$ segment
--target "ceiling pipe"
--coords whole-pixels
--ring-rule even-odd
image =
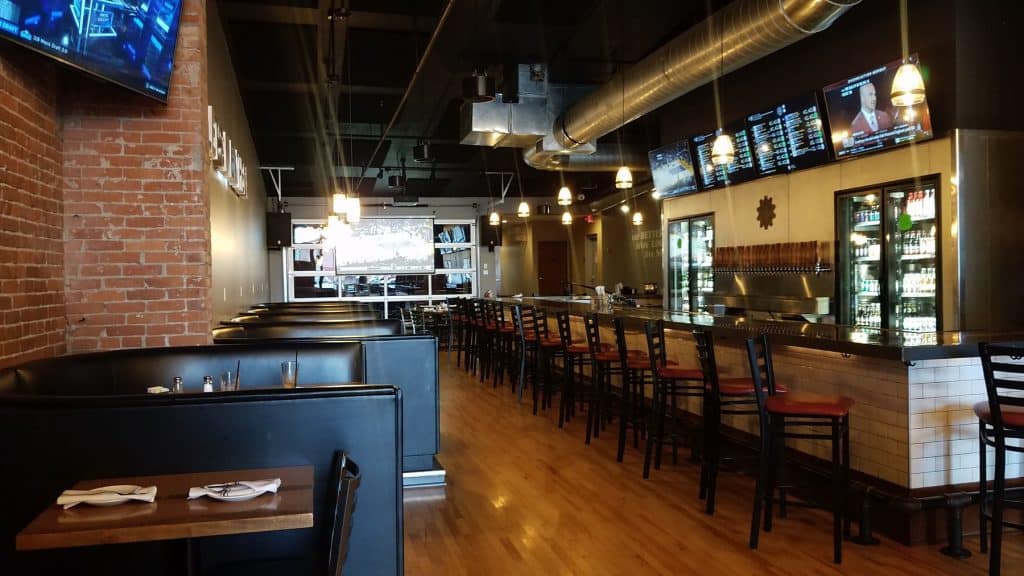
[[[555,121],[553,127],[554,139],[567,150],[601,137],[726,73],[731,72],[825,29],[861,0],[736,0],[635,64],[619,72],[608,82],[563,112]]]
[[[639,154],[632,150],[624,149],[621,155],[614,145],[599,145],[593,154],[560,154],[531,147],[523,149],[523,158],[526,164],[533,168],[540,170],[575,172],[615,171],[624,164],[635,172],[648,172],[650,168],[646,155]]]

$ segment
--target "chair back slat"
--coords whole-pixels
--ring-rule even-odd
[[[628,351],[626,342],[624,325],[625,321],[623,317],[618,316],[613,319],[613,323],[616,342],[617,351],[619,355],[620,362],[623,367],[627,366],[628,362]]]
[[[1002,358],[1008,357],[1012,360],[1017,360],[1024,356],[1024,346],[1018,344],[1014,345],[979,343],[979,350],[986,387],[986,391],[991,418],[991,424],[997,435],[1002,435],[1006,427],[1003,415],[1003,408],[1009,406],[1024,408],[1024,364],[1008,362]]]
[[[539,339],[546,339],[549,337],[549,333],[547,321],[547,313],[546,309],[540,308],[535,309],[534,319],[535,331]]]
[[[591,355],[594,355],[598,353],[600,348],[600,337],[598,317],[596,313],[590,313],[588,314],[584,314],[584,324],[588,347]]]
[[[572,344],[571,327],[570,317],[568,311],[556,311],[556,316],[559,333],[563,348],[567,348]]]
[[[659,368],[666,365],[665,338],[664,331],[664,322],[662,319],[645,321],[644,328],[647,342],[648,352],[652,373],[656,382]]]
[[[692,333],[696,343],[696,350],[698,361],[704,376],[704,380],[710,388],[710,392],[714,397],[718,397],[719,393],[719,385],[717,365],[714,352],[713,337],[711,332],[700,329],[695,329]]]

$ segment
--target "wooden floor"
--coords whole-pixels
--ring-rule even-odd
[[[405,569],[409,576],[574,574],[599,575],[694,574],[882,574],[957,575],[987,574],[988,557],[978,553],[978,537],[965,539],[974,556],[962,562],[938,554],[938,546],[909,548],[885,539],[879,547],[863,547],[846,542],[842,566],[831,564],[831,518],[825,511],[792,509],[787,519],[778,520],[772,533],[763,534],[759,550],[747,549],[753,481],[748,477],[723,472],[720,482],[718,511],[714,517],[705,515],[697,493],[698,466],[691,463],[668,464],[646,481],[641,479],[642,451],[628,448],[623,464],[615,463],[615,434],[603,435],[590,446],[583,443],[585,416],[558,430],[556,412],[532,416],[528,402],[518,406],[508,387],[495,390],[455,369],[441,354],[441,461],[448,473],[448,488],[407,491],[405,507]],[[1024,574],[1024,535],[1014,534],[1004,538],[1003,574]]]

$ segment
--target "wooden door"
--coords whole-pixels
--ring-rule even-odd
[[[566,284],[569,280],[568,259],[568,250],[567,243],[563,241],[543,241],[537,243],[538,295],[545,296],[564,295],[566,288]]]

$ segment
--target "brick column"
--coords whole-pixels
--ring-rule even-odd
[[[205,156],[206,78],[206,0],[184,0],[168,105],[164,106],[107,83],[82,83],[64,99],[63,154],[65,295],[68,320],[68,351],[73,352],[106,349],[209,343],[212,305],[210,290],[211,266],[209,192],[204,188]]]

